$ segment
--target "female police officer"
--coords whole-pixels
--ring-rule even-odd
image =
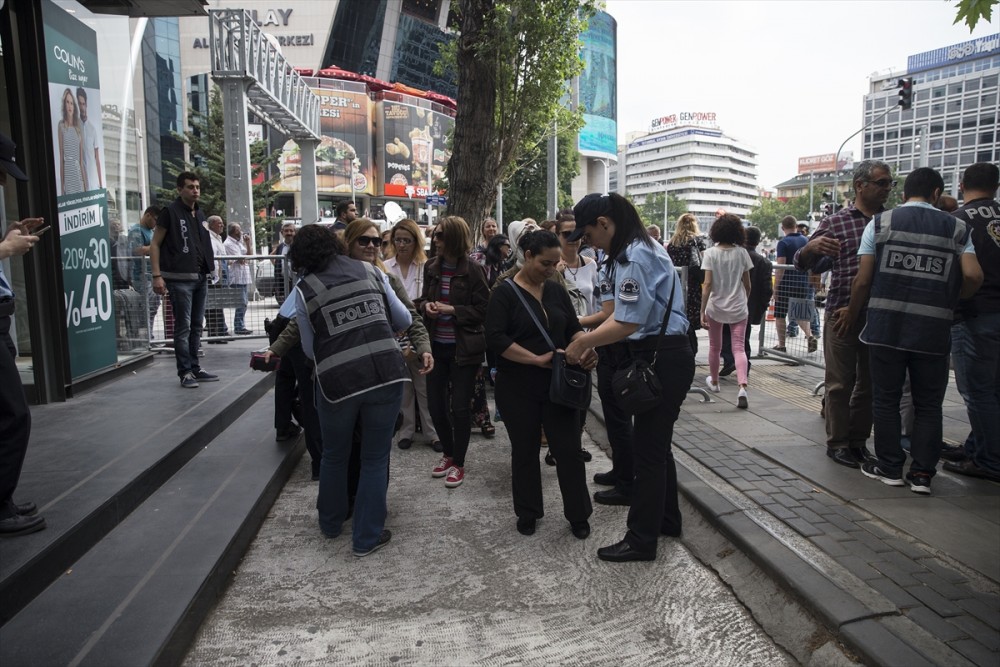
[[[613,194],[588,194],[574,208],[577,228],[570,240],[585,237],[588,244],[604,250],[607,282],[614,294],[614,314],[596,329],[573,340],[566,349],[567,360],[575,364],[587,348],[624,342],[629,355],[652,362],[655,353],[655,372],[662,385],[662,402],[657,408],[635,415],[632,439],[634,466],[633,494],[627,522],[628,531],[622,541],[598,550],[598,558],[618,562],[655,559],[658,539],[661,534],[676,537],[681,533],[681,518],[678,503],[676,469],[671,449],[672,429],[694,376],[694,358],[687,335],[688,321],[684,313],[683,287],[665,250],[650,238],[635,208],[624,197]],[[661,338],[659,333],[672,294],[673,298],[666,330]]]

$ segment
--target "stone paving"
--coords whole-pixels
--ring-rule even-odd
[[[725,389],[715,404],[698,403],[692,394],[673,433],[678,458],[732,503],[715,511],[717,521],[736,514],[747,515],[810,563],[812,567],[865,604],[853,615],[848,613],[834,622],[843,633],[850,623],[874,619],[909,637],[921,656],[934,658],[928,663],[971,664],[994,667],[1000,663],[1000,599],[997,578],[988,576],[963,562],[947,549],[929,546],[878,515],[887,502],[906,503],[905,510],[915,521],[926,511],[928,521],[941,520],[926,500],[905,490],[881,504],[862,497],[886,492],[877,482],[863,478],[857,470],[826,471],[823,466],[838,468],[824,456],[823,422],[815,414],[811,422],[802,420],[801,407],[819,410],[820,399],[809,394],[821,375],[819,370],[756,362],[751,375],[751,412],[736,411]],[[965,534],[962,539],[999,557],[1000,486],[977,480],[970,493],[988,500],[964,519],[976,521],[981,513],[980,533]],[[814,468],[826,474],[855,476],[836,483],[837,493],[816,483]],[[946,496],[959,495],[946,473],[935,478],[935,490]],[[949,417],[958,421],[952,435],[961,427],[961,411],[952,408]],[[776,441],[784,446],[780,456],[764,454],[778,452]],[[787,465],[799,461],[809,461],[808,466]],[[696,384],[705,372],[699,368]],[[599,404],[591,410],[599,417]]]

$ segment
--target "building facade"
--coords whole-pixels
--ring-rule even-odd
[[[689,211],[705,222],[713,221],[718,208],[743,217],[748,214],[758,199],[757,154],[752,148],[718,129],[715,112],[683,112],[653,119],[649,132],[630,141],[625,151],[624,180],[620,165],[618,184],[637,205],[644,204],[647,196],[664,192],[684,201]]]
[[[928,166],[938,170],[945,179],[946,191],[956,195],[961,174],[967,166],[977,162],[994,162],[1000,159],[1000,135],[997,124],[1000,113],[1000,33],[910,56],[905,71],[890,71],[870,77],[870,91],[864,99],[864,123],[875,122],[864,134],[862,152],[864,159],[878,159],[887,162],[898,176],[904,176],[917,167]],[[898,81],[904,77],[913,77],[913,101],[911,110],[902,110],[898,105]]]

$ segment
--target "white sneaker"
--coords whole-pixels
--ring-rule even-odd
[[[738,400],[737,407],[741,409],[748,409],[748,403],[747,392],[746,388],[740,388],[738,395]]]
[[[720,393],[720,388],[719,384],[712,382],[712,377],[707,375],[706,380],[706,384],[709,390],[715,393]]]

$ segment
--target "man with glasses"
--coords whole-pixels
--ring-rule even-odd
[[[831,281],[825,305],[826,312],[823,339],[825,363],[825,418],[827,438],[827,456],[837,464],[856,469],[872,457],[865,444],[872,431],[872,396],[868,348],[858,337],[865,323],[865,311],[861,312],[851,328],[841,335],[832,332],[838,317],[846,312],[850,297],[851,284],[857,274],[859,265],[858,251],[865,226],[875,215],[881,212],[895,183],[891,177],[891,169],[884,161],[866,160],[856,165],[852,180],[855,198],[853,203],[821,221],[808,243],[797,252],[794,258],[796,268],[817,273],[831,271]]]
[[[861,464],[862,474],[892,487],[908,484],[914,493],[931,494],[930,486],[941,453],[942,407],[948,379],[953,314],[960,297],[969,299],[984,280],[971,236],[971,225],[935,207],[944,189],[943,177],[932,168],[921,167],[908,174],[904,184],[905,204],[875,216],[864,230],[859,251],[859,269],[851,289],[850,306],[833,325],[839,335],[851,331],[861,308],[867,308],[867,321],[859,337],[868,344],[872,379],[876,460]],[[910,451],[912,462],[904,480],[903,469],[907,457],[901,446],[900,405],[904,380],[908,373],[915,414]]]
[[[341,232],[345,229],[347,225],[358,217],[356,203],[349,200],[338,203],[336,207],[336,220],[332,227],[334,232]]]

